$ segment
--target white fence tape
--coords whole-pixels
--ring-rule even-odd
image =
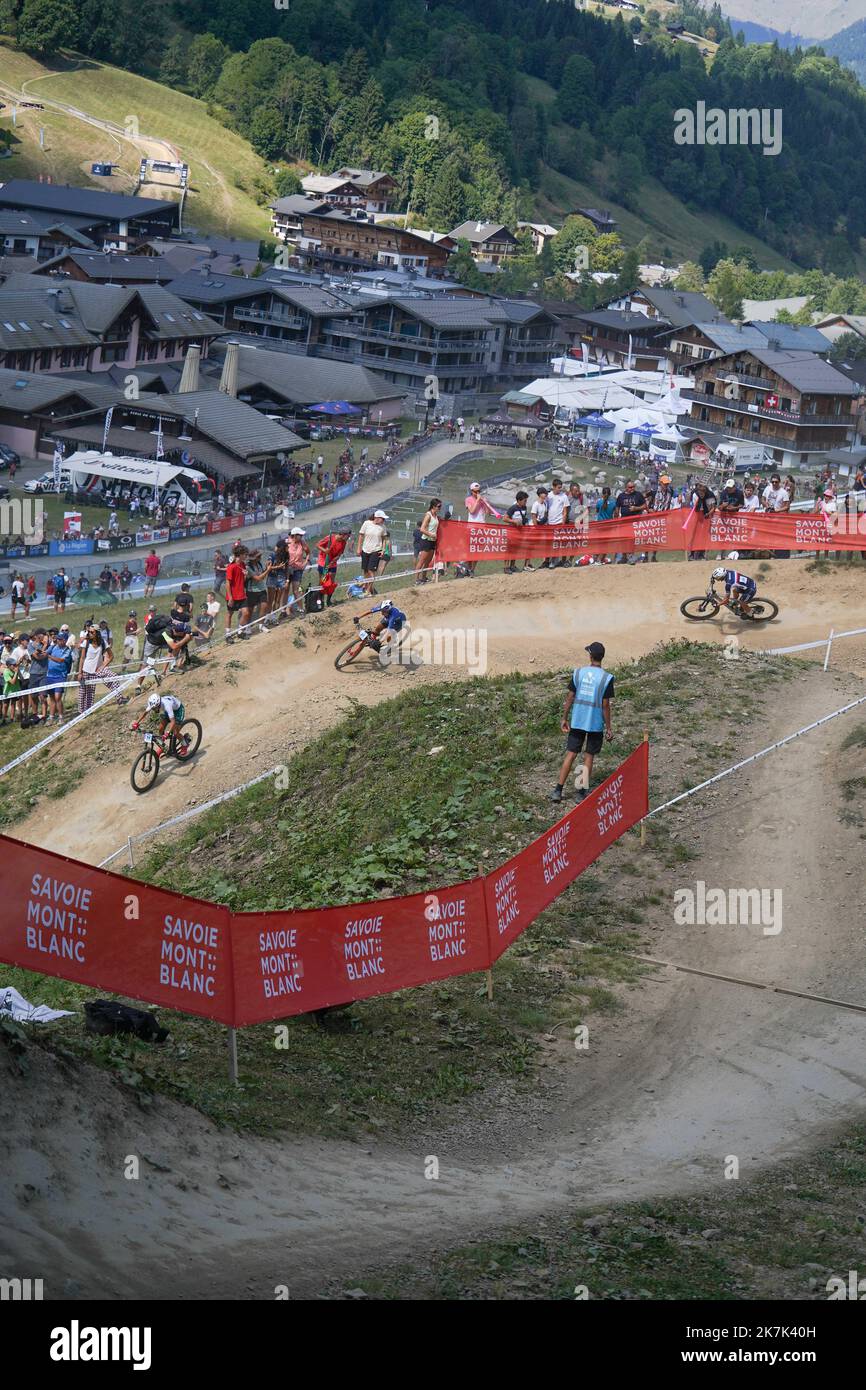
[[[831,631],[830,638],[807,642],[785,647],[779,647],[766,650],[765,655],[777,655],[792,654],[802,651],[810,650],[828,646],[829,642],[834,642],[843,638],[862,635],[866,635],[866,628],[839,632]]]
[[[805,734],[816,729],[866,702],[866,696],[862,696],[843,707],[828,714],[764,748],[690,789],[673,798],[650,811],[645,819],[649,819],[663,811],[758,760],[773,751],[784,746]]]
[[[0,768],[0,777],[26,762],[49,745],[113,700],[137,678],[132,674],[93,704],[90,709],[57,727],[46,737]]]

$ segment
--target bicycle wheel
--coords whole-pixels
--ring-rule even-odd
[[[740,612],[740,616],[747,621],[759,622],[772,620],[778,615],[779,609],[777,604],[771,600],[763,598],[751,603],[749,612]]]
[[[701,621],[710,619],[716,616],[719,611],[719,605],[705,595],[701,597],[693,597],[686,600],[680,605],[680,612],[689,619]]]
[[[146,748],[138,755],[133,764],[130,778],[133,789],[140,794],[144,793],[154,785],[159,773],[159,760],[151,749]]]
[[[183,721],[179,727],[175,739],[175,756],[177,756],[177,746],[178,740],[186,736],[190,739],[188,750],[183,756],[181,760],[186,762],[192,759],[200,747],[203,731],[200,721],[190,718]]]
[[[357,658],[367,646],[366,639],[356,639],[351,642],[339,653],[334,662],[335,667],[338,671],[342,670],[357,659]]]

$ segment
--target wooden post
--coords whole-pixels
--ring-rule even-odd
[[[229,1074],[231,1084],[236,1086],[239,1084],[238,1077],[237,1030],[231,1026],[228,1030]]]
[[[646,843],[646,818],[643,818],[640,824],[640,841],[641,847],[645,847]],[[644,730],[643,741],[647,743],[649,742],[649,734],[647,730]]]

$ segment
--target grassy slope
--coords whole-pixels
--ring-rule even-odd
[[[548,909],[496,966],[496,999],[488,1006],[479,977],[472,976],[366,1001],[337,1018],[348,1031],[324,1032],[303,1017],[289,1020],[286,1050],[276,1051],[273,1024],[244,1029],[241,1045],[241,1090],[232,1090],[218,1065],[224,1030],[215,1024],[161,1011],[172,1037],[161,1050],[125,1040],[93,1039],[81,1028],[81,1005],[93,992],[66,982],[11,969],[4,977],[31,999],[77,1010],[78,1018],[51,1029],[45,1037],[115,1071],[141,1091],[166,1090],[225,1123],[266,1133],[279,1130],[290,1116],[293,1130],[345,1135],[382,1130],[392,1135],[473,1095],[473,1104],[495,1104],[503,1088],[538,1101],[543,1033],[580,1024],[595,1010],[623,1007],[622,993],[641,973],[629,950],[639,948],[647,907],[662,901],[672,866],[689,858],[688,849],[656,826],[644,851],[636,834],[627,835]],[[185,834],[155,848],[137,876],[246,909],[346,901],[452,883],[501,862],[549,825],[555,815],[546,797],[562,751],[559,718],[564,682],[560,675],[516,676],[413,688],[409,673],[396,673],[405,693],[384,707],[358,709],[288,763],[287,791],[266,783],[197,819]],[[770,708],[797,664],[749,657],[724,666],[731,707],[720,711],[714,698],[724,655],[714,647],[672,644],[618,670],[617,740],[599,767],[605,776],[660,714],[665,718],[667,757],[653,769],[651,801],[694,784],[732,756],[740,739],[740,710]],[[713,726],[697,751],[689,732],[696,717]],[[591,941],[596,949],[576,952],[574,937]],[[312,623],[327,640],[327,618]],[[76,752],[71,745],[65,763],[74,771]],[[428,756],[433,745],[445,745],[441,757]]]
[[[255,202],[255,179],[266,176],[266,166],[247,142],[208,115],[205,103],[145,78],[90,61],[57,69],[44,66],[6,46],[0,50],[0,80],[17,89],[29,81],[28,94],[37,101],[41,95],[78,107],[92,116],[124,125],[129,116],[137,117],[142,135],[166,140],[175,145],[190,164],[191,176],[187,221],[200,229],[238,236],[260,238],[268,232],[269,214]],[[15,157],[3,163],[3,177],[32,177],[48,170],[57,177],[82,182],[92,158],[120,159],[125,171],[136,174],[139,154],[128,141],[120,142],[74,118],[46,111],[27,118]],[[129,189],[129,178],[91,180],[94,187]],[[47,153],[38,148],[38,123],[46,125]]]
[[[649,237],[650,259],[668,262],[696,259],[702,248],[716,239],[730,245],[747,245],[754,251],[760,265],[769,269],[796,270],[793,263],[722,215],[688,207],[653,178],[645,179],[640,190],[640,211],[634,212],[613,201],[606,191],[607,181],[603,164],[596,164],[590,182],[578,181],[544,165],[536,200],[536,215],[557,225],[578,206],[603,207],[610,210],[626,243],[634,246],[644,237]],[[524,78],[533,100],[550,108],[556,99],[555,89],[540,78]]]

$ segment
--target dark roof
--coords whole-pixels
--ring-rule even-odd
[[[10,275],[27,275],[36,269],[38,262],[35,256],[16,254],[0,254],[0,281],[5,281]]]
[[[659,333],[663,329],[669,327],[664,321],[649,319],[645,314],[621,310],[603,309],[603,310],[583,312],[575,310],[574,317],[584,322],[597,325],[601,327],[616,328],[630,333],[641,332]],[[659,351],[664,353],[664,347],[660,344]]]
[[[483,242],[489,240],[500,240],[515,242],[515,238],[506,225],[491,221],[482,222],[469,219],[455,228],[448,234],[453,240],[465,239],[470,241]]]
[[[814,327],[753,320],[749,320],[748,324],[764,336],[766,342],[784,350],[810,351],[822,355],[830,350],[830,341]]]
[[[681,328],[700,323],[730,324],[731,320],[727,319],[706,296],[700,293],[660,288],[648,288],[642,286],[639,291],[674,328]]]
[[[238,390],[244,393],[257,384],[266,387],[277,400],[301,406],[311,405],[327,400],[344,400],[357,405],[369,405],[379,401],[402,397],[406,393],[392,383],[359,365],[274,351],[241,345],[238,356]]]
[[[177,205],[161,200],[144,199],[129,195],[67,185],[40,183],[34,180],[12,179],[0,186],[0,206],[9,208],[38,209],[58,213],[69,213],[97,220],[123,220],[150,216],[158,212],[164,213]]]
[[[752,347],[760,349],[766,346],[766,338],[754,328],[747,326],[701,322],[689,326],[699,332],[713,344],[721,354],[727,354]]]
[[[285,196],[274,201],[270,206],[273,211],[280,214],[294,214],[329,211],[333,206],[325,200],[314,198],[302,193]]]
[[[866,387],[866,357],[847,361],[834,361],[832,365],[852,382],[861,388]]]
[[[117,399],[118,391],[114,388],[64,375],[54,376],[44,373],[37,374],[20,372],[13,369],[0,368],[0,409],[20,410],[25,413],[43,411],[73,398],[78,398],[87,405],[98,406],[110,404]]]
[[[144,311],[144,329],[151,337],[182,338],[218,335],[224,331],[222,327],[159,285],[128,286],[95,284],[67,279],[55,282],[38,275],[16,275],[0,287],[0,346],[3,350],[93,344],[122,313],[139,302]]]
[[[45,232],[41,223],[28,213],[23,211],[0,207],[0,236],[40,236]]]
[[[756,359],[798,390],[806,393],[858,395],[858,388],[843,374],[822,358],[810,352],[751,350]]]
[[[60,252],[51,259],[40,263],[38,274],[47,275],[69,258],[86,273],[90,280],[97,282],[111,282],[121,285],[130,281],[141,282],[166,282],[173,278],[177,272],[163,258],[157,257],[134,256],[123,253],[91,251],[71,248]]]

